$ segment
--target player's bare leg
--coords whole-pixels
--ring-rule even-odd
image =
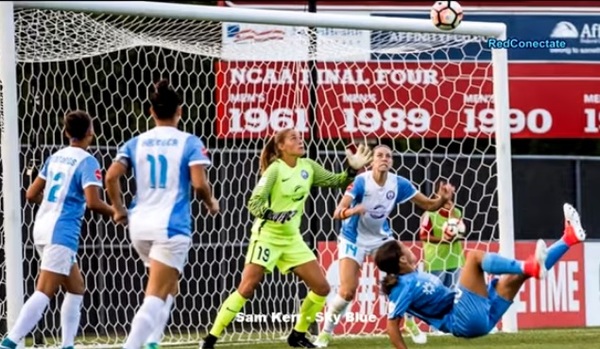
[[[85,282],[79,267],[76,263],[71,268],[70,274],[65,280],[63,284],[66,294],[61,307],[61,319],[62,349],[72,349],[74,346],[74,341],[79,327],[81,314],[81,308],[85,291]]]
[[[462,287],[466,288],[475,293],[484,297],[488,297],[487,286],[485,280],[484,272],[482,268],[482,262],[486,253],[486,252],[478,250],[473,250],[468,252],[459,283]]]
[[[326,298],[330,291],[330,286],[325,277],[323,270],[316,260],[314,260],[295,267],[293,271],[296,275],[306,283],[310,291],[304,300],[301,306],[298,320],[292,332],[287,339],[288,344],[292,347],[311,348],[317,347],[306,338],[306,334],[310,325],[316,320],[316,316],[323,308],[326,302]]]
[[[545,251],[545,244],[539,241],[534,256],[530,257],[539,261],[544,260],[544,265],[547,270],[551,269],[560,258],[568,251],[570,247],[585,241],[586,234],[581,224],[579,215],[575,208],[569,204],[563,204],[564,222],[564,229],[562,238],[556,242]],[[496,286],[496,290],[499,296],[508,300],[513,300],[516,295],[524,283],[530,276],[526,275],[506,275],[501,277]],[[548,257],[543,256],[544,254]]]
[[[255,290],[263,279],[265,272],[265,268],[259,264],[249,263],[244,266],[241,281],[236,291],[231,294],[222,304],[212,327],[207,337],[204,338],[201,344],[201,349],[213,349],[222,332],[233,320],[243,307],[246,301],[253,296]]]
[[[535,277],[542,280],[546,275],[546,271],[545,263],[547,255],[547,249],[543,240],[538,240],[535,253],[528,259],[524,261],[520,261],[504,257],[499,254],[475,250],[469,252],[460,279],[460,285],[466,289],[474,293],[483,297],[488,297],[487,284],[485,280],[485,272],[494,275],[512,274],[516,277],[524,278]]]
[[[320,348],[327,347],[332,338],[333,332],[339,321],[344,315],[348,307],[354,298],[359,284],[360,270],[360,265],[354,260],[350,258],[342,258],[339,262],[340,287],[338,293],[328,306],[328,310],[325,316],[325,323],[323,329],[314,344]]]

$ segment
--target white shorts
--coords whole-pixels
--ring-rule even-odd
[[[192,240],[189,236],[177,235],[169,239],[163,240],[132,240],[132,245],[144,263],[147,268],[150,264],[150,260],[154,260],[176,269],[181,273],[187,261],[189,251],[191,247]]]
[[[343,238],[339,238],[338,243],[338,259],[348,258],[353,260],[357,262],[361,267],[363,264],[367,256],[373,256],[379,247],[389,241],[396,240],[390,236],[390,239],[382,240],[376,244],[369,246],[361,246],[351,242]]]
[[[41,265],[39,269],[59,274],[69,276],[72,268],[76,262],[77,253],[74,251],[64,246],[55,244],[50,244],[46,245],[35,245],[37,252],[41,258]]]

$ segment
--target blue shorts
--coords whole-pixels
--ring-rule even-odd
[[[513,302],[499,296],[496,291],[496,285],[499,279],[494,279],[488,286],[488,298],[476,294],[459,284],[457,288],[457,292],[454,305],[449,318],[451,324],[450,329],[452,334],[457,337],[472,338],[484,336],[488,334],[500,320],[504,314],[509,308]]]

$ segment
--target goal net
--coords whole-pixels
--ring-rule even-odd
[[[345,147],[364,142],[387,145],[393,149],[395,172],[409,178],[425,195],[432,195],[434,182],[444,177],[457,187],[456,204],[462,210],[468,229],[466,248],[497,249],[499,237],[498,188],[491,54],[482,36],[325,28],[230,22],[172,19],[35,9],[16,8],[15,12],[20,154],[23,192],[34,179],[48,155],[66,145],[60,120],[69,110],[84,109],[94,116],[96,139],[90,150],[106,171],[121,144],[153,126],[148,110],[150,85],[166,77],[184,97],[184,114],[179,128],[200,136],[208,146],[213,163],[208,175],[223,211],[216,218],[207,215],[197,200],[193,206],[194,242],[165,335],[164,343],[196,343],[207,333],[222,302],[240,281],[252,220],[245,206],[259,174],[259,154],[266,138],[279,128],[294,127],[303,132],[312,157],[331,170],[342,170]],[[127,232],[106,219],[87,213],[78,258],[87,286],[77,344],[119,347],[142,300],[146,279],[145,269],[131,247]],[[225,333],[223,342],[278,340],[294,327],[293,317],[308,290],[296,277],[277,273],[267,275],[253,297]],[[336,243],[340,223],[331,216],[343,190],[315,189],[308,203],[302,226],[303,237],[316,253],[335,294],[339,285]],[[381,276],[370,259],[363,269],[355,300],[336,332],[341,335],[372,335],[384,333],[386,302],[376,285]],[[406,202],[392,215],[392,230],[421,256],[420,225],[422,210]],[[25,298],[33,293],[40,258],[35,253],[31,234],[36,206],[23,203],[23,239]],[[52,304],[32,336],[36,343],[50,345],[60,341],[60,295]],[[129,203],[134,192],[130,178],[124,185]],[[6,318],[5,297],[0,297],[2,317]],[[4,269],[0,294],[5,288]]]

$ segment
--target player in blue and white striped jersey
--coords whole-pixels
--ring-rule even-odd
[[[49,303],[61,286],[65,289],[66,295],[63,301],[61,310],[62,348],[72,348],[79,324],[81,306],[85,289],[84,281],[76,260],[82,223],[86,207],[109,217],[115,212],[101,198],[102,176],[98,161],[86,150],[93,140],[94,134],[91,117],[83,111],[75,111],[66,115],[64,120],[65,132],[70,141],[70,146],[64,148],[51,155],[46,161],[37,177],[28,189],[26,196],[29,201],[41,204],[36,215],[33,231],[33,238],[36,249],[41,258],[40,274],[36,286],[36,290],[23,306],[16,323],[1,343],[0,347],[14,349],[41,319]]]
[[[219,210],[219,203],[212,195],[204,168],[211,164],[204,144],[198,137],[176,129],[182,112],[182,99],[170,86],[168,80],[161,80],[150,98],[151,110],[156,126],[125,143],[118,152],[115,162],[111,165],[106,178],[108,194],[115,209],[114,220],[120,223],[127,221],[133,247],[149,269],[149,278],[144,301],[133,320],[131,330],[123,348],[138,349],[146,342],[151,347],[157,346],[170,314],[174,296],[178,289],[178,279],[185,265],[192,242],[192,230],[190,185],[194,188],[210,213],[216,214]],[[119,180],[130,169],[134,172],[136,195],[127,212],[122,203]]]

